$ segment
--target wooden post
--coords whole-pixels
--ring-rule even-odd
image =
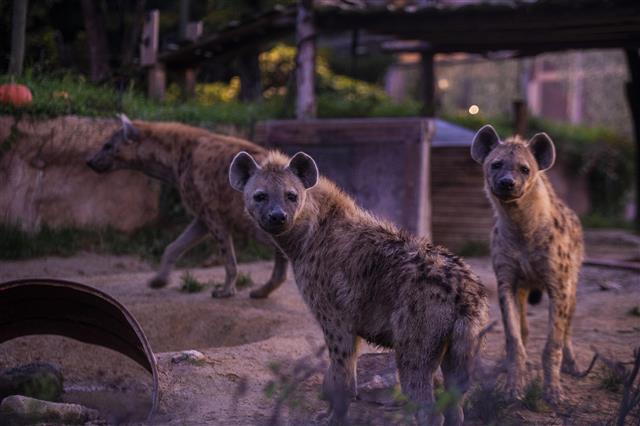
[[[422,93],[423,106],[422,107],[422,115],[429,117],[433,117],[436,109],[435,102],[435,83],[434,60],[433,53],[429,51],[421,51],[421,71]]]
[[[315,55],[316,45],[315,40],[316,34],[313,15],[313,0],[299,0],[296,27],[297,51],[296,77],[297,91],[296,118],[301,119],[310,119],[316,117],[315,86]]]
[[[157,101],[161,101],[164,99],[166,83],[166,72],[164,67],[162,63],[158,63],[153,66],[148,68],[147,74],[148,84],[148,97],[152,99]]]
[[[527,124],[527,106],[525,101],[521,100],[514,100],[513,103],[514,125],[514,133],[524,138],[526,134]]]
[[[638,48],[634,49],[626,49],[625,52],[630,76],[630,80],[626,85],[626,92],[627,98],[630,108],[634,132],[635,144],[635,178],[636,176],[635,188],[636,192],[635,197],[635,223],[636,231],[640,232],[640,58]]]
[[[262,91],[261,76],[259,58],[260,52],[257,46],[250,46],[240,52],[237,60],[238,70],[241,84],[239,96],[240,100],[245,101],[253,101],[261,99],[262,95]]]
[[[187,68],[183,70],[182,93],[182,97],[186,100],[191,98],[195,96],[196,85],[197,81],[197,70],[194,68]]]
[[[164,66],[157,61],[157,57],[159,34],[159,10],[152,10],[145,18],[140,49],[141,66],[147,66],[147,94],[149,98],[160,101],[164,98],[166,83],[166,74]]]

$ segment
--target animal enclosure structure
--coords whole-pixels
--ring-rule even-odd
[[[289,120],[277,120],[258,123],[253,141],[269,148],[277,148],[289,154],[303,151],[315,158],[322,173],[335,182],[358,201],[359,205],[418,235],[431,237],[431,207],[429,201],[429,145],[434,129],[433,120],[421,119],[316,119],[303,121]]]
[[[469,155],[473,132],[439,119],[332,119],[328,120],[278,120],[259,123],[256,128],[255,142],[268,147],[277,148],[289,154],[302,150],[314,157],[323,173],[356,199],[361,206],[374,212],[417,234],[430,237],[434,242],[456,250],[470,243],[487,244],[492,223],[491,207],[484,194],[482,174]]]

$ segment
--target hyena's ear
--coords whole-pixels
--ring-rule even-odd
[[[125,114],[118,114],[118,118],[121,120],[125,141],[129,141],[133,140],[135,141],[139,140],[140,136],[140,132],[139,131]]]
[[[291,159],[287,167],[290,170],[301,180],[306,190],[307,189],[311,188],[317,184],[319,174],[317,166],[314,160],[310,156],[303,152],[297,152]]]
[[[545,133],[538,133],[532,137],[528,143],[529,148],[537,162],[540,171],[546,170],[552,167],[555,161],[556,156],[554,144],[550,137]]]
[[[500,143],[500,139],[496,131],[492,126],[487,124],[478,131],[474,137],[471,148],[471,156],[477,163],[483,164],[485,159],[492,149]]]
[[[260,169],[259,165],[255,161],[251,155],[244,151],[240,151],[232,160],[229,171],[229,182],[233,189],[242,192],[247,182],[254,173]]]

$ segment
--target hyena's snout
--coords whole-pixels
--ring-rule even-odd
[[[287,221],[287,213],[283,209],[279,207],[275,207],[268,213],[267,218],[267,222],[269,226],[274,227],[280,227],[285,225]]]
[[[102,173],[106,172],[110,170],[111,166],[110,162],[106,161],[101,157],[100,152],[98,154],[91,156],[86,159],[86,165],[94,171],[98,173]]]
[[[502,192],[508,193],[512,192],[515,189],[516,183],[512,176],[504,176],[506,177],[501,177],[498,181],[497,185],[498,189]]]

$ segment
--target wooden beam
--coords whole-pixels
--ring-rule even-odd
[[[635,222],[636,230],[640,232],[640,57],[638,48],[625,50],[629,72],[630,80],[626,85],[626,93],[631,113],[635,142],[635,175],[636,179],[635,186],[636,191],[635,198]]]
[[[296,118],[301,119],[310,119],[316,117],[315,86],[315,63],[316,45],[315,41],[316,34],[314,22],[313,7],[313,0],[300,0],[298,4],[298,11],[296,25],[297,53],[296,70],[297,99],[296,106]]]
[[[422,107],[422,115],[429,117],[434,117],[436,108],[435,95],[435,80],[434,57],[432,52],[428,51],[423,51],[421,54],[421,90],[423,106]]]

